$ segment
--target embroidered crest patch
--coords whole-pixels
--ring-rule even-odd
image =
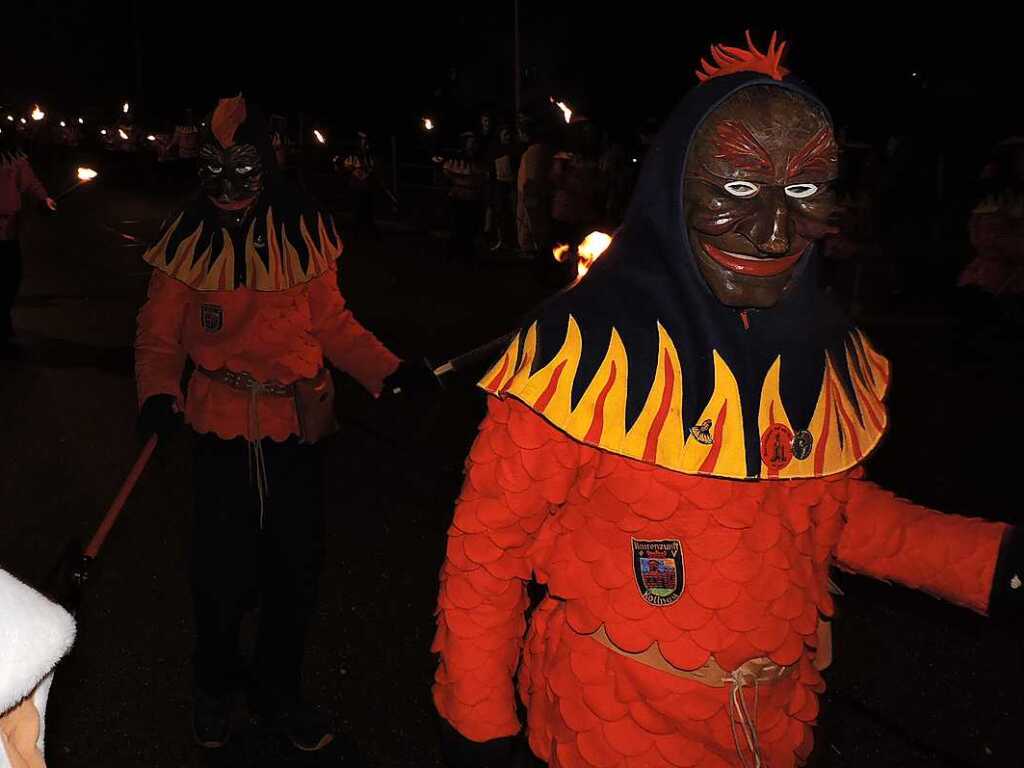
[[[201,317],[200,317],[202,328],[208,333],[213,334],[219,332],[223,326],[223,308],[215,304],[202,304],[200,309]]]
[[[635,579],[641,595],[648,604],[659,606],[667,606],[677,601],[683,592],[685,584],[685,575],[681,542],[677,540],[659,540],[655,541],[631,539]]]

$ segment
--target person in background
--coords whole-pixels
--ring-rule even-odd
[[[483,195],[487,166],[481,161],[479,139],[473,131],[466,131],[461,135],[462,149],[458,157],[445,160],[442,167],[445,175],[452,185],[449,193],[452,209],[452,254],[455,259],[467,264],[474,263],[476,241],[481,230]]]
[[[519,162],[520,147],[514,139],[512,127],[507,124],[499,126],[491,154],[491,167],[493,176],[491,182],[491,205],[494,243],[490,250],[496,251],[504,247],[511,247],[515,239],[513,233],[516,178]]]
[[[348,177],[350,188],[354,194],[355,220],[353,233],[357,238],[368,232],[377,240],[380,236],[374,217],[374,195],[377,182],[376,163],[367,132],[360,130],[357,134],[357,147],[345,157],[339,170]]]
[[[13,305],[21,284],[23,267],[19,236],[22,196],[28,194],[54,212],[57,206],[35,174],[27,157],[22,151],[8,128],[0,127],[0,350],[9,351],[14,334],[12,315]]]
[[[550,133],[545,123],[539,123],[529,115],[521,114],[516,119],[520,145],[525,148],[517,172],[516,199],[516,223],[517,237],[520,250],[526,257],[536,257],[541,253],[541,263],[550,239],[550,222],[551,196],[550,173],[554,150]]]

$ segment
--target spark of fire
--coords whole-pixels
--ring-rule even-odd
[[[565,102],[559,101],[555,101],[554,97],[549,97],[551,103],[555,105],[562,113],[566,124],[570,123],[572,117],[573,111]]]
[[[118,129],[118,134],[121,139],[127,141],[129,138],[127,133],[122,129]]]
[[[83,183],[91,181],[97,177],[98,175],[97,171],[86,167],[79,167],[77,170],[77,178]]]
[[[37,122],[41,121],[45,118],[45,114],[38,105],[35,105],[33,110],[31,114],[32,119]]]
[[[593,265],[608,248],[612,240],[611,236],[603,232],[595,231],[589,234],[577,248],[577,265],[578,279],[582,279],[586,275]]]
[[[323,134],[318,130],[314,129],[313,133],[316,140],[319,144],[326,144],[326,140]]]

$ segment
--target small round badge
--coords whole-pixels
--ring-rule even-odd
[[[789,428],[782,424],[773,424],[762,434],[761,447],[761,457],[764,464],[771,470],[782,470],[791,462],[794,454],[793,447],[793,434]]]
[[[813,447],[813,437],[809,431],[804,429],[796,432],[793,439],[792,448],[794,457],[799,460],[804,460],[809,457]]]

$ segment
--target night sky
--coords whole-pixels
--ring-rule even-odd
[[[205,112],[217,97],[240,89],[271,111],[293,114],[300,109],[346,130],[363,124],[376,131],[401,133],[412,128],[423,114],[442,115],[450,132],[467,128],[478,103],[511,113],[514,82],[512,0],[472,3],[307,3],[87,2],[6,2],[3,17],[10,24],[0,51],[0,104],[20,106],[41,99],[52,111],[111,110],[126,98],[143,105],[142,118],[172,120],[185,105]],[[847,4],[806,5],[799,11],[774,9],[694,10],[696,4],[641,2],[610,4],[520,0],[521,44],[526,104],[555,95],[614,130],[630,131],[648,118],[661,118],[694,82],[693,70],[711,42],[740,43],[748,26],[760,44],[777,28],[790,43],[787,65],[816,88],[853,135],[877,141],[898,132],[928,132],[939,142],[967,135],[986,142],[1019,131],[1007,106],[1018,51],[1009,24],[986,12],[975,19],[896,19]]]

